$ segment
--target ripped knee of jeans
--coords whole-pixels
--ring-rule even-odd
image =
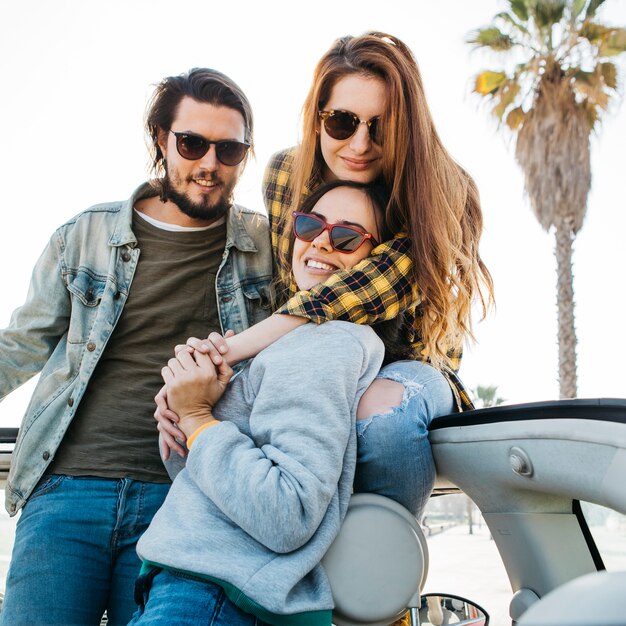
[[[376,378],[360,398],[357,410],[357,420],[364,420],[376,415],[384,415],[390,413],[403,402],[405,393],[405,386],[400,382],[384,378]]]

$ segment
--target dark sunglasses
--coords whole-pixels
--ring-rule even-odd
[[[355,114],[349,111],[339,110],[318,111],[319,116],[323,121],[325,130],[330,137],[337,140],[346,140],[355,134],[360,124],[365,123],[368,127],[371,139],[375,144],[380,145],[382,141],[382,135],[380,123],[380,117],[374,117],[369,120],[362,120]]]
[[[325,231],[329,231],[329,240],[332,248],[337,251],[343,253],[350,253],[355,252],[366,240],[371,240],[372,244],[376,247],[378,243],[372,234],[365,231],[355,226],[343,224],[329,224],[322,218],[312,214],[297,212],[293,212],[293,230],[296,237],[301,240],[307,242],[311,242],[322,233]]]
[[[229,166],[234,166],[239,164],[244,158],[251,144],[229,140],[211,141],[206,139],[198,135],[182,132],[171,131],[176,138],[176,147],[180,156],[188,160],[200,160],[209,150],[211,145],[215,145],[217,159],[224,165]]]

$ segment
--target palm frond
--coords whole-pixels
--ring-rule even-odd
[[[513,131],[518,131],[523,124],[525,119],[525,115],[526,115],[521,106],[518,106],[509,112],[506,118],[506,123],[509,128]]]
[[[493,110],[494,115],[501,121],[506,111],[513,103],[520,92],[521,86],[516,80],[509,80],[500,87],[494,95],[498,99],[498,103]]]
[[[626,51],[626,29],[620,28],[613,28],[606,38],[602,40],[599,50],[599,54],[604,57],[615,56],[625,51]]]
[[[571,11],[571,16],[574,21],[582,12],[585,7],[587,0],[574,0],[572,4]]]
[[[605,62],[600,64],[600,69],[605,83],[608,88],[613,90],[617,90],[617,68],[614,63],[609,62]]]
[[[530,36],[529,30],[510,13],[506,12],[500,12],[494,16],[494,20],[500,20],[512,26],[521,33],[526,36]]]
[[[528,20],[529,16],[527,4],[525,0],[509,0],[511,10],[518,18],[524,22]]]
[[[504,33],[498,28],[493,26],[477,30],[470,34],[467,40],[468,43],[476,45],[478,47],[487,47],[495,51],[508,51],[515,45],[515,41],[508,35]]]
[[[593,44],[600,44],[609,38],[613,29],[598,23],[597,22],[585,21],[578,32],[579,36],[584,38]]]
[[[540,29],[548,29],[561,20],[563,17],[565,9],[567,3],[566,0],[537,0],[531,7],[531,11],[537,24]]]
[[[602,109],[606,109],[608,105],[609,99],[604,89],[605,85],[601,70],[598,66],[592,72],[580,70],[576,71],[573,77],[573,81],[572,85],[576,92],[582,95],[589,103]]]
[[[585,16],[585,19],[588,19],[594,17],[598,9],[606,0],[590,0]]]
[[[495,72],[487,70],[478,74],[475,80],[474,91],[479,94],[484,96],[488,95],[492,95],[503,85],[507,78],[506,73],[504,72]]]

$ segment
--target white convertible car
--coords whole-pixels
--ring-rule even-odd
[[[506,572],[510,589],[507,618],[490,619],[491,606],[460,597],[454,588],[437,589],[437,593],[421,593],[436,563],[429,556],[429,542],[418,523],[401,507],[385,498],[362,494],[353,497],[343,529],[324,560],[336,600],[335,623],[339,626],[385,626],[409,611],[405,623],[436,626],[446,624],[494,626],[626,626],[626,566],[608,572],[583,512],[588,502],[626,515],[626,399],[580,399],[494,407],[441,417],[432,423],[430,435],[438,476],[433,498],[461,492],[467,494],[480,510]],[[16,429],[0,429],[0,486],[9,469],[11,443],[15,441]],[[480,580],[483,570],[481,561],[470,560],[457,567],[454,575]],[[626,538],[623,526],[617,536]]]

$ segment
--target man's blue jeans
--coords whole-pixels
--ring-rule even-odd
[[[269,626],[255,616],[241,610],[229,600],[221,588],[213,583],[180,573],[164,570],[153,572],[138,582],[138,592],[143,596],[143,601],[129,626],[196,626],[203,624],[214,626]]]
[[[40,482],[25,506],[18,521],[11,563],[7,579],[6,595],[0,616],[0,626],[77,625],[98,625],[106,609],[110,626],[126,625],[136,609],[134,598],[134,584],[141,565],[136,553],[136,543],[165,498],[170,484],[144,483],[126,479],[78,478],[67,476],[51,475]]]

